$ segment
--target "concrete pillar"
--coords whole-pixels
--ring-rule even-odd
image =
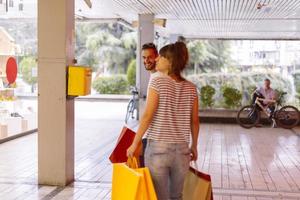
[[[170,43],[174,43],[179,39],[177,38],[181,35],[177,34],[170,34],[169,39]]]
[[[74,100],[66,98],[66,67],[71,64],[74,58],[74,0],[39,0],[38,3],[38,90],[38,180],[39,184],[53,185],[62,186],[66,185],[74,180]]]
[[[139,103],[139,115],[140,117],[143,113],[144,108],[145,104],[145,98],[147,94],[147,90],[150,76],[150,72],[146,71],[145,69],[141,55],[141,49],[143,44],[151,42],[154,42],[154,25],[153,21],[154,19],[154,15],[152,14],[139,14],[138,19],[138,34],[137,55],[137,66],[136,81],[140,96]]]

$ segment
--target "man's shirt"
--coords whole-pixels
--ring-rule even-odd
[[[163,75],[164,75],[164,74],[158,71],[155,72],[150,74],[150,77],[147,90],[147,95],[148,97],[149,85],[149,84],[153,78]]]
[[[267,104],[270,102],[266,101],[267,100],[275,100],[275,92],[272,88],[266,89],[265,87],[261,87],[256,90],[257,91],[262,94],[266,100],[262,101],[264,102],[262,103]]]

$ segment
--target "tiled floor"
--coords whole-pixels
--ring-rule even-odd
[[[76,144],[76,183],[66,188],[61,188],[42,186],[36,186],[37,180],[37,150],[36,146],[37,142],[37,134],[32,135],[3,144],[0,147],[0,200],[16,199],[21,200],[26,199],[30,200],[39,199],[66,199],[66,197],[74,199],[78,198],[83,199],[104,199],[104,197],[109,197],[110,186],[109,182],[111,178],[110,165],[107,160],[108,154],[111,150],[113,148],[114,142],[121,127],[120,121],[90,122],[90,130],[93,130],[95,134],[87,132],[81,132],[77,133]],[[106,129],[104,127],[105,132],[94,126],[107,127],[107,123],[110,127]],[[80,123],[85,123],[85,121],[81,121]]]
[[[201,124],[199,144],[199,157],[198,164],[201,171],[209,173],[212,177],[213,186],[215,199],[219,200],[224,199],[241,200],[246,199],[250,200],[277,199],[300,199],[300,135],[300,128],[293,131],[279,128],[255,128],[247,130],[235,125]],[[40,199],[45,200],[52,199],[56,200],[75,199],[110,199],[111,177],[111,166],[107,159],[123,124],[123,119],[85,119],[81,118],[76,125],[76,183],[64,188],[43,186],[36,185],[37,171],[37,135],[34,134],[0,145],[0,200],[31,200]]]

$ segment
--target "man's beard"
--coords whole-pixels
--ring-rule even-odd
[[[155,69],[155,67],[156,63],[152,63],[151,65],[146,65],[144,64],[146,70],[151,71]]]

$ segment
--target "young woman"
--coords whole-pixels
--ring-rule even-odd
[[[156,69],[165,75],[158,76],[152,79],[149,85],[146,107],[133,143],[127,151],[127,155],[131,157],[147,129],[147,138],[148,142],[145,154],[145,164],[150,170],[154,184],[155,189],[157,194],[158,200],[163,200],[174,199],[178,200],[182,199],[182,194],[184,179],[189,167],[190,160],[197,160],[197,144],[199,128],[198,107],[198,97],[196,87],[190,82],[184,79],[181,74],[187,63],[188,57],[188,52],[184,43],[177,42],[163,47],[159,52],[159,56],[157,59]]]

